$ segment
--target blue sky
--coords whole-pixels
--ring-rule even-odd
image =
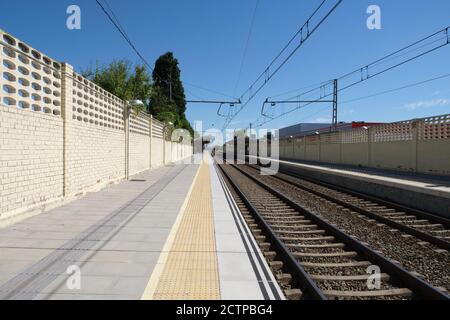
[[[260,0],[241,78],[237,85],[239,69],[256,0],[126,0],[108,0],[130,37],[151,64],[165,51],[173,51],[180,62],[183,81],[238,97],[263,70],[316,7],[321,0]],[[334,78],[353,70],[403,46],[450,25],[450,0],[413,1],[403,0],[345,0],[342,4],[317,32],[233,122],[234,127],[245,127],[259,116],[262,102],[267,97]],[[30,2],[9,1],[2,3],[0,14],[0,27],[52,57],[70,63],[78,70],[98,61],[105,63],[122,58],[138,63],[138,59],[93,0],[43,0]],[[392,121],[450,113],[450,77],[432,83],[357,102],[340,104],[339,117],[340,121]],[[342,93],[339,98],[341,102],[450,73],[450,45],[440,50]],[[318,122],[329,121],[332,107],[325,105],[313,105],[268,124],[271,129],[302,122]],[[188,105],[187,113],[189,121],[202,120],[205,128],[222,126],[223,120],[216,116],[217,105]],[[82,29],[70,31],[66,27],[66,8],[71,4],[80,5],[82,12]],[[382,12],[382,30],[368,30],[366,26],[367,7],[372,4],[380,5]],[[187,85],[189,99],[224,99],[224,97]]]

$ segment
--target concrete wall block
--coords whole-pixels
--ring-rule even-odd
[[[399,141],[397,142],[380,142],[371,144],[371,166],[376,168],[391,169],[414,172],[415,170],[415,166],[414,162],[415,154],[413,153],[412,144]]]
[[[341,162],[342,164],[346,164],[358,166],[369,166],[369,160],[368,147],[367,143],[352,143],[350,144],[342,144],[341,149],[342,147]]]
[[[441,139],[437,140],[420,140],[418,143],[418,171],[424,173],[429,173],[450,175],[450,139]]]
[[[151,155],[152,159],[152,165],[154,168],[161,167],[163,164],[163,142],[162,138],[158,138],[154,137],[152,139],[152,151]]]
[[[0,199],[0,216],[6,212],[34,205],[44,199],[51,199],[61,197],[63,176],[62,165],[63,160],[62,122],[62,118],[55,116],[40,117],[34,112],[28,110],[16,109],[15,112],[10,112],[13,107],[0,105],[0,119],[1,127],[7,127],[12,128],[2,134],[0,164],[2,192]],[[23,123],[34,123],[34,126],[23,125]],[[7,114],[18,115],[13,117],[5,116]]]
[[[130,118],[125,113],[125,102],[73,71],[73,66],[52,59],[16,38],[0,30],[0,56],[2,62],[0,66],[0,217],[10,211],[26,210],[48,201],[95,189],[126,177],[128,171],[132,174],[149,169],[150,165],[157,167],[169,162],[179,160],[192,154],[192,149],[187,147],[186,152],[179,152],[184,147],[170,142],[163,143],[162,135],[164,124],[143,114],[132,114]]]
[[[96,127],[95,125],[78,122],[78,120],[72,120],[68,127],[66,146],[67,151],[66,166],[67,194],[69,195],[81,192],[93,187],[98,184],[105,184],[118,179],[124,178],[125,174],[125,136],[122,131]]]
[[[334,134],[328,134],[314,135],[295,139],[295,145],[293,150],[291,139],[283,139],[280,143],[280,157],[302,160],[370,167],[404,171],[445,175],[450,175],[450,152],[442,152],[450,149],[450,115],[444,115],[427,118],[405,121],[366,128],[359,128]]]
[[[149,136],[141,133],[130,132],[130,144],[129,148],[130,156],[129,154],[130,162],[130,174],[133,175],[143,171],[149,169],[150,163],[150,141]]]

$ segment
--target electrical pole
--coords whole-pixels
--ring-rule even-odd
[[[322,100],[322,98],[329,96],[321,92],[321,98],[314,100],[298,100],[276,101],[270,101],[268,97],[264,102],[261,109],[261,116],[274,119],[266,113],[265,106],[269,104],[273,107],[279,104],[299,104],[303,103],[307,105],[311,104],[322,103],[332,103],[333,108],[332,117],[332,123],[330,127],[330,131],[337,131],[338,127],[338,81],[336,78],[333,82],[333,100]]]
[[[336,78],[333,82],[334,86],[333,95],[333,108],[332,125],[333,131],[335,131],[336,132],[338,128],[338,81]]]

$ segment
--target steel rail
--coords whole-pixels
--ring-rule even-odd
[[[359,197],[365,200],[379,203],[381,205],[390,207],[399,211],[403,211],[417,216],[425,219],[429,219],[436,222],[444,225],[445,227],[450,228],[450,219],[443,217],[417,209],[409,207],[387,200],[366,194],[362,193],[329,183],[302,176],[303,175],[284,169],[286,170],[281,169],[280,172],[309,182],[341,192],[347,193],[356,197]],[[283,163],[283,165],[289,166],[289,164]]]
[[[266,237],[268,237],[271,243],[275,248],[281,259],[288,270],[291,273],[297,278],[299,285],[302,290],[306,289],[308,295],[315,300],[327,300],[327,299],[323,292],[318,287],[314,281],[305,270],[284,244],[278,237],[270,225],[265,220],[259,210],[253,206],[251,202],[224,169],[219,164],[220,171],[233,188],[240,198],[242,200],[252,216],[253,216],[264,233]]]
[[[316,224],[329,232],[338,239],[360,254],[376,264],[388,273],[396,277],[404,285],[423,298],[429,300],[450,300],[450,297],[443,292],[409,272],[402,267],[392,262],[375,251],[362,243],[355,238],[345,233],[321,218],[305,207],[258,179],[241,169],[235,165],[230,165],[242,174],[273,195],[286,203],[294,209],[303,214]]]
[[[433,244],[441,248],[450,251],[450,242],[444,240],[422,231],[416,229],[369,211],[358,206],[336,198],[332,196],[297,183],[275,175],[273,177],[285,183],[289,184],[318,196],[366,216],[394,228],[416,237],[422,240]],[[333,187],[323,185],[314,181],[311,179],[304,179],[311,183],[334,190],[334,191],[345,192]],[[405,206],[403,210],[406,214],[410,213],[414,215],[413,211],[409,211]],[[420,216],[426,218],[432,222],[432,218],[428,216],[423,215],[424,213]],[[303,179],[293,174],[289,174],[283,173],[299,179]],[[387,203],[385,206],[397,210]],[[373,202],[377,202],[376,200],[372,200]],[[362,199],[367,200],[362,197]]]

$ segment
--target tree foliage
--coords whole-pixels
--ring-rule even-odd
[[[171,52],[162,55],[156,62],[152,77],[147,71],[145,65],[139,65],[133,66],[129,61],[123,60],[116,60],[107,65],[102,65],[96,64],[95,68],[91,67],[82,72],[83,76],[89,79],[102,88],[120,98],[126,101],[137,100],[144,102],[145,109],[157,119],[166,123],[171,122],[174,128],[181,128],[186,129],[193,133],[191,126],[185,116],[186,106],[186,102],[183,85],[180,79],[180,71],[177,60]],[[142,111],[138,107],[138,111]]]
[[[166,122],[172,122],[174,125],[178,120],[177,106],[174,102],[169,100],[163,93],[161,88],[155,86],[153,89],[150,101],[150,113],[155,116],[158,120]]]
[[[133,68],[131,63],[125,60],[114,60],[111,64],[103,66],[96,65],[95,69],[91,68],[82,72],[84,76],[107,91],[124,100],[129,101],[137,99],[143,101],[145,105],[148,102],[152,92],[151,78],[144,65],[137,65]]]
[[[154,88],[150,106],[150,110],[157,118],[161,115],[160,110],[165,104],[167,107],[164,113],[165,117],[169,117],[168,113],[173,113],[170,118],[174,119],[174,124],[176,128],[181,128],[189,130],[192,134],[193,131],[190,124],[186,118],[185,114],[186,108],[186,100],[183,85],[180,78],[181,74],[178,61],[174,56],[172,52],[168,52],[157,59],[153,73]]]

